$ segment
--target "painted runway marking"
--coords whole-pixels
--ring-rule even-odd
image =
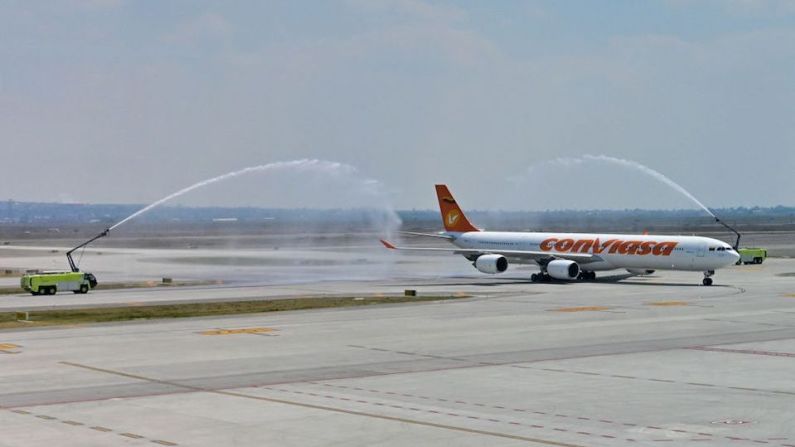
[[[712,318],[703,318],[704,321],[725,322],[738,324],[749,325],[756,325],[761,326],[770,327],[791,328],[792,326],[784,324],[770,323],[759,322],[749,321],[735,320]]]
[[[599,311],[605,311],[610,309],[610,307],[600,306],[581,306],[579,307],[565,307],[561,308],[551,309],[548,311],[559,312],[565,312],[563,313],[572,312],[576,312]]]
[[[779,352],[756,350],[734,349],[725,348],[707,347],[692,347],[684,349],[694,350],[714,352],[731,353],[741,354],[760,355],[778,357],[795,357],[795,353]]]
[[[436,414],[443,414],[453,417],[479,421],[485,421],[518,426],[522,426],[535,429],[547,429],[559,432],[569,433],[573,431],[567,428],[541,425],[537,423],[525,423],[513,420],[504,420],[493,417],[489,417],[451,412],[447,412],[443,413],[437,410],[424,408],[412,407],[374,402],[368,402],[369,404],[374,405],[386,406],[399,409],[423,413]],[[259,388],[271,391],[293,394],[308,394],[295,390],[277,387],[264,386]],[[393,396],[396,395],[415,398],[419,396],[406,393],[387,392],[375,390],[361,390],[380,394]],[[349,387],[316,382],[307,382],[308,384],[319,385],[349,390],[353,390],[355,387]],[[340,396],[336,396],[325,394],[318,394],[317,397],[328,399],[339,400],[344,399]],[[592,436],[597,436],[605,438],[617,438],[617,436],[606,434],[589,434]],[[467,405],[482,407],[494,407],[490,405],[478,403],[471,403]],[[568,417],[565,414],[560,416]]]
[[[252,395],[233,391],[208,389],[134,374],[70,362],[60,362],[60,364],[107,374],[153,383],[163,384],[188,390],[232,397],[268,402],[345,414],[372,418],[448,430],[523,441],[546,445],[562,447],[584,447],[579,445],[504,433],[482,430],[405,418],[345,409],[281,399]],[[315,394],[318,398],[322,396]]]
[[[619,375],[615,374],[593,373],[589,375],[613,378],[644,381],[658,383],[664,383],[693,386],[744,391],[759,393],[781,394],[788,395],[795,395],[795,391],[773,390],[744,387],[711,384],[695,382],[677,381],[669,379],[654,378]],[[571,374],[584,375],[584,371],[567,370],[537,367],[526,365],[508,365],[513,368],[562,373]],[[695,348],[682,348],[685,349],[697,349]]]
[[[459,417],[475,420],[485,420],[497,423],[506,423],[510,425],[518,425],[538,429],[548,429],[559,432],[573,432],[572,430],[561,427],[549,427],[537,424],[522,423],[517,421],[509,421],[492,418],[487,418],[450,412],[446,413],[448,416]],[[692,432],[680,429],[667,429],[655,426],[647,426],[645,428],[663,431],[669,431],[703,437],[688,439],[691,441],[712,441],[718,438],[703,438],[704,436],[712,437],[712,434],[697,432]],[[732,436],[724,436],[723,439],[729,439],[735,442],[741,441],[758,444],[768,444],[768,441]],[[611,434],[602,434],[578,431],[577,434],[608,439],[619,439],[619,437]],[[309,384],[320,385],[328,387],[352,390],[354,387],[317,382],[306,382]],[[264,389],[287,393],[299,393],[299,391],[281,388],[269,387],[261,387]],[[408,393],[400,393],[381,391],[369,389],[368,392],[377,392],[381,394],[399,395],[403,396]],[[402,408],[429,413],[440,413],[435,410],[408,408]],[[673,439],[666,438],[664,439],[654,439],[655,442],[673,442]],[[599,419],[600,422],[614,424],[618,424],[618,422],[606,419]],[[628,442],[638,442],[633,438],[623,438]],[[637,426],[637,424],[624,423],[620,425],[631,426]],[[572,416],[557,414],[553,415],[572,418]],[[482,404],[482,406],[494,408],[494,405]],[[319,396],[328,398],[329,395]],[[337,399],[341,398],[337,396],[332,398]],[[418,397],[416,394],[411,397]]]
[[[266,327],[253,327],[251,328],[220,329],[207,330],[199,333],[202,335],[214,336],[221,335],[250,334],[266,334],[271,333],[275,331],[275,329]]]
[[[21,346],[15,344],[9,343],[0,343],[0,352],[8,354],[16,354],[20,353],[19,348],[21,348]]]
[[[646,378],[634,376],[583,371],[566,370],[558,368],[529,366],[525,364],[495,363],[482,362],[420,353],[412,353],[405,351],[400,352],[381,348],[377,348],[358,345],[346,345],[354,348],[385,352],[398,353],[401,355],[409,355],[422,358],[431,358],[466,362],[478,366],[499,366],[523,369],[584,375],[589,375],[597,377],[608,377],[651,382],[662,383],[680,384],[694,386],[729,389],[753,392],[758,392],[789,395],[795,395],[795,392],[788,391],[757,389],[734,387],[694,382],[678,382],[670,379],[650,378]],[[700,347],[684,347],[683,349],[700,349]]]
[[[688,439],[692,441],[716,441],[718,435],[710,433],[691,431],[678,428],[667,428],[654,425],[642,425],[629,422],[625,422],[602,418],[591,418],[580,416],[575,416],[559,413],[552,413],[524,408],[508,408],[498,405],[460,401],[452,401],[460,404],[497,409],[536,414],[544,416],[551,416],[570,420],[573,422],[587,420],[623,427],[638,427],[646,429],[685,434],[699,437]],[[364,389],[345,385],[311,381],[306,384],[349,391],[364,391],[385,396],[400,396],[418,398],[418,394],[400,393],[389,390]],[[768,444],[772,437],[765,440],[733,437],[732,441],[736,442],[740,441],[758,444]],[[506,423],[510,425],[521,425],[533,428],[544,428],[544,426],[536,424],[528,424],[515,421],[508,421],[502,420],[501,423]],[[281,388],[263,387],[263,388],[290,393],[305,393],[298,390],[292,390]],[[443,402],[451,402],[451,400],[438,397],[422,396],[433,401]],[[457,413],[447,413],[447,415],[457,417],[468,417]],[[608,437],[613,435],[591,434],[591,436]],[[638,439],[626,438],[627,442],[638,442]],[[785,441],[789,438],[774,438],[780,441]],[[655,441],[661,442],[674,441],[660,439]],[[427,410],[420,410],[431,413],[437,411]],[[341,399],[337,395],[336,399]],[[546,427],[553,429],[555,427]]]
[[[624,427],[639,427],[649,430],[654,430],[666,432],[673,432],[700,437],[689,439],[693,441],[714,440],[716,435],[711,433],[691,431],[675,428],[668,428],[652,425],[645,425],[602,418],[593,418],[556,413],[552,413],[524,408],[507,408],[503,406],[481,403],[460,401],[453,401],[460,404],[476,406],[480,408],[488,408],[535,414],[545,416],[568,419],[575,423],[579,421],[588,420],[610,425]],[[307,384],[320,386],[348,391],[363,391],[388,397],[395,396],[401,396],[415,398],[421,397],[420,395],[408,393],[400,393],[390,390],[362,389],[362,388],[324,382],[308,381]],[[302,394],[307,394],[299,390],[270,387],[263,388],[287,393]],[[514,421],[499,421],[513,425],[521,425],[533,428],[544,428],[544,426],[536,424],[525,424]],[[429,400],[442,402],[450,402],[452,400],[429,396],[421,396]],[[448,412],[447,415],[455,417],[469,417],[458,413]],[[767,443],[767,441],[748,439],[743,440],[752,443]],[[422,411],[433,413],[437,413],[437,411],[428,409]],[[605,437],[603,435],[588,433],[593,436]],[[636,439],[626,438],[630,442],[637,442]],[[781,438],[778,440],[786,440],[789,438]],[[336,400],[342,398],[335,396]],[[555,427],[547,427],[553,429]]]
[[[140,439],[144,438],[143,436],[131,433],[119,433],[119,436],[127,437],[129,438],[136,439]]]
[[[651,306],[665,307],[676,306],[688,306],[689,304],[688,302],[682,301],[658,301],[656,302],[652,302],[646,303],[646,305]]]
[[[153,443],[170,446],[177,446],[178,444],[168,441],[148,439],[144,436],[133,433],[125,432],[118,432],[114,429],[98,425],[94,426],[90,426],[82,422],[68,419],[60,419],[56,417],[44,414],[36,414],[29,411],[18,409],[11,409],[0,407],[0,410],[4,410],[21,415],[32,416],[43,421],[50,422],[57,422],[74,427],[83,427],[95,431],[105,433],[115,433],[121,436],[133,439],[148,440]]]
[[[447,357],[429,354],[425,354],[412,352],[391,350],[382,348],[362,346],[360,345],[346,345],[349,347],[374,351],[392,353],[409,356],[453,361],[460,362],[464,362],[475,365],[492,366],[496,364],[472,361],[453,357]]]

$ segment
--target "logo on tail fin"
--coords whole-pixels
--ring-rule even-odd
[[[470,223],[466,216],[457,203],[452,194],[445,185],[439,184],[435,186],[439,203],[442,220],[446,231],[455,232],[461,232],[480,231]]]
[[[450,210],[447,214],[447,222],[448,226],[454,226],[459,219],[460,217],[460,213],[456,210]]]

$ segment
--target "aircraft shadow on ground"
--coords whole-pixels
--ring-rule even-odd
[[[594,281],[584,281],[585,283],[594,284],[610,284],[630,286],[647,286],[694,287],[705,287],[697,280],[691,283],[677,283],[653,281],[661,276],[641,276],[630,274],[616,274],[618,275],[600,276]],[[528,278],[508,278],[497,280],[485,280],[476,278],[464,277],[456,277],[450,279],[459,279],[462,281],[448,282],[426,283],[414,283],[410,286],[466,286],[487,287],[522,284],[535,284]],[[538,284],[569,286],[582,283],[582,281],[551,280],[553,281]],[[717,284],[710,287],[733,287],[730,285],[725,285]],[[626,281],[634,277],[636,281]],[[470,278],[470,282],[465,280]]]

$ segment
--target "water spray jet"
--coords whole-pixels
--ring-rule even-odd
[[[626,168],[638,170],[660,182],[670,187],[683,195],[696,204],[711,216],[716,219],[718,219],[712,211],[699,200],[683,187],[663,174],[649,167],[634,161],[603,155],[593,156],[595,155],[584,155],[582,158],[589,161],[597,161],[606,162]]]
[[[668,186],[686,197],[697,205],[716,220],[714,221],[734,233],[737,237],[733,248],[737,250],[739,246],[741,235],[738,231],[724,222],[710,209],[683,187],[663,174],[643,164],[630,160],[613,157],[605,155],[594,155],[586,154],[581,157],[569,158],[559,158],[549,161],[543,163],[548,164],[557,164],[567,166],[574,165],[578,165],[588,161],[602,162],[612,164],[624,168],[633,169],[643,173]],[[528,170],[532,171],[533,167]]]
[[[85,247],[96,240],[109,234],[109,232],[137,217],[163,204],[192,191],[233,178],[248,174],[260,172],[275,172],[287,170],[320,173],[336,178],[353,178],[358,172],[355,167],[343,163],[314,159],[301,159],[297,160],[278,162],[248,167],[204,180],[184,188],[158,200],[128,216],[106,229],[101,233],[67,252],[67,257],[70,267],[73,272],[79,271],[79,267],[74,261],[71,255],[74,251]],[[357,178],[357,186],[362,188],[363,192],[376,197],[382,196],[381,183],[376,180],[368,178]],[[384,210],[387,215],[387,224],[398,224],[400,220],[390,206]]]
[[[634,161],[612,157],[604,155],[594,156],[590,155],[586,155],[582,158],[589,160],[593,160],[604,161],[640,170],[644,173],[671,187],[684,195],[699,206],[711,216],[715,219],[715,222],[729,230],[735,234],[737,238],[733,247],[735,250],[739,249],[741,235],[738,231],[721,220],[717,215],[683,187],[666,176],[659,172],[640,163]]]

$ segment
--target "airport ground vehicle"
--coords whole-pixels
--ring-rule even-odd
[[[20,279],[20,284],[23,289],[34,295],[52,295],[60,291],[70,291],[83,294],[97,286],[97,281],[93,274],[89,273],[75,272],[40,272],[26,274]]]
[[[767,250],[762,248],[742,248],[738,250],[738,254],[742,257],[737,261],[736,265],[745,264],[762,264],[767,256]]]
[[[531,282],[546,282],[552,280],[595,280],[597,271],[623,269],[634,275],[650,274],[657,270],[703,271],[702,285],[712,286],[712,277],[717,269],[734,264],[740,257],[734,247],[722,241],[706,237],[692,236],[564,233],[516,232],[483,231],[472,225],[445,185],[435,185],[445,232],[433,234],[413,233],[409,234],[446,239],[456,248],[416,247],[398,247],[386,241],[381,241],[388,249],[430,252],[445,252],[462,255],[481,273],[496,274],[506,271],[510,263],[521,264],[536,264],[540,269],[540,274],[531,274]],[[716,217],[716,222],[736,233],[738,245],[741,235]]]
[[[108,235],[110,229],[106,229],[102,233],[70,250],[66,254],[71,271],[68,272],[58,271],[31,272],[24,275],[20,281],[20,285],[25,291],[29,292],[33,295],[53,295],[59,291],[71,291],[75,293],[85,294],[90,290],[96,287],[98,283],[96,277],[91,273],[85,273],[80,271],[71,254],[81,248],[100,238]]]

